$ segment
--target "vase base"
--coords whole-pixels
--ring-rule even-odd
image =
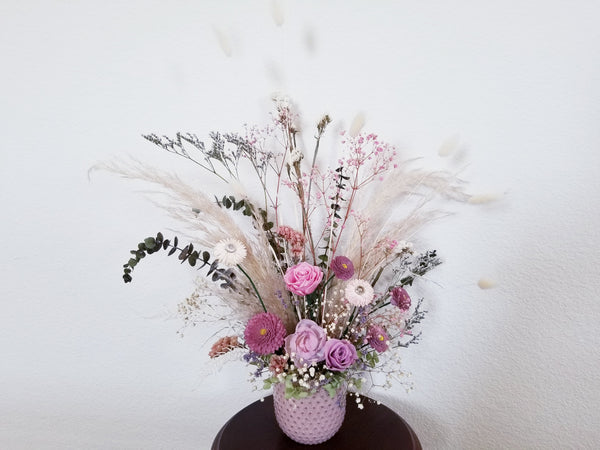
[[[341,388],[333,399],[325,389],[320,389],[315,393],[308,397],[300,399],[291,398],[285,399],[285,386],[277,383],[274,387],[273,395],[276,420],[280,428],[290,439],[302,444],[313,445],[322,443],[333,437],[340,429],[344,420],[346,404],[346,390]]]

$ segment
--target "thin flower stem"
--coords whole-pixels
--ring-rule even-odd
[[[369,315],[382,308],[392,303],[390,302],[384,302],[384,303],[380,305],[375,308],[374,308],[368,313]]]
[[[267,310],[255,284],[251,278],[243,268],[238,264],[237,266],[241,272],[245,275],[250,282],[259,300],[264,311],[267,312]]]
[[[357,309],[356,307],[353,307],[353,309],[349,319],[345,328],[340,337],[343,337],[348,330],[350,326],[354,321],[355,320],[355,316],[354,315]]]
[[[325,320],[325,307],[326,297],[327,287],[330,282],[335,278],[335,275],[333,275],[325,282],[321,291],[321,294],[318,299],[317,308],[317,318],[318,316],[319,311],[321,311],[321,320],[323,324]]]

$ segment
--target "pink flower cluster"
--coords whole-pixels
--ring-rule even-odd
[[[285,338],[285,349],[287,354],[291,355],[292,360],[295,365],[301,367],[310,365],[324,360],[327,368],[333,371],[343,371],[351,367],[358,358],[357,352],[355,347],[351,342],[346,339],[341,340],[337,339],[327,339],[326,331],[312,320],[304,319],[297,324],[295,332]]]
[[[377,135],[373,134],[364,134],[362,133],[354,137],[345,134],[342,142],[346,147],[348,153],[348,157],[339,161],[339,164],[358,169],[368,163],[370,167],[370,175],[366,178],[370,179],[374,177],[379,176],[391,169],[397,167],[396,158],[397,160],[397,152],[393,145],[379,140]]]
[[[299,256],[303,254],[304,248],[305,238],[303,234],[295,230],[288,226],[280,226],[277,230],[277,234],[284,239],[290,246],[293,256]]]
[[[230,351],[237,347],[240,347],[237,336],[226,336],[217,340],[213,345],[209,353],[209,357],[214,358]]]
[[[277,374],[283,373],[287,365],[288,357],[287,355],[278,355],[274,354],[276,355],[272,355],[269,361],[269,368],[270,372],[274,375],[279,375]]]

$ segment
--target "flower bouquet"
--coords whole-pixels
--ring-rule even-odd
[[[425,316],[421,298],[410,298],[413,284],[441,262],[435,250],[417,251],[410,241],[423,225],[444,213],[430,206],[432,200],[443,197],[461,201],[467,199],[460,182],[449,173],[412,168],[413,161],[401,161],[397,149],[374,134],[351,130],[340,134],[333,167],[321,167],[319,153],[322,138],[331,121],[327,114],[316,123],[312,155],[301,144],[299,118],[289,100],[278,98],[268,126],[245,126],[243,133],[210,133],[210,144],[200,140],[196,135],[179,133],[173,138],[152,134],[144,136],[150,142],[201,167],[227,188],[225,195],[213,196],[185,184],[177,176],[165,174],[138,164],[125,168],[115,165],[106,167],[128,177],[140,178],[163,186],[168,196],[163,208],[186,226],[189,245],[180,245],[181,236],[168,239],[160,233],[139,243],[124,266],[123,280],[130,283],[134,269],[145,256],[163,250],[201,271],[194,293],[178,307],[186,324],[213,321],[221,324],[222,336],[212,346],[209,357],[223,360],[242,359],[254,367],[251,375],[267,389],[274,388],[276,417],[283,430],[298,442],[315,443],[328,439],[341,425],[347,390],[353,392],[361,409],[360,391],[368,385],[377,385],[377,372],[382,386],[388,386],[403,374],[400,364],[401,351],[420,340],[417,326]],[[294,410],[304,411],[306,401],[329,403],[322,415],[301,413],[294,418]]]

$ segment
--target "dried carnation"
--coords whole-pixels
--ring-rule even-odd
[[[408,293],[404,288],[398,286],[393,288],[391,292],[391,303],[403,311],[407,311],[411,305],[411,299]]]

